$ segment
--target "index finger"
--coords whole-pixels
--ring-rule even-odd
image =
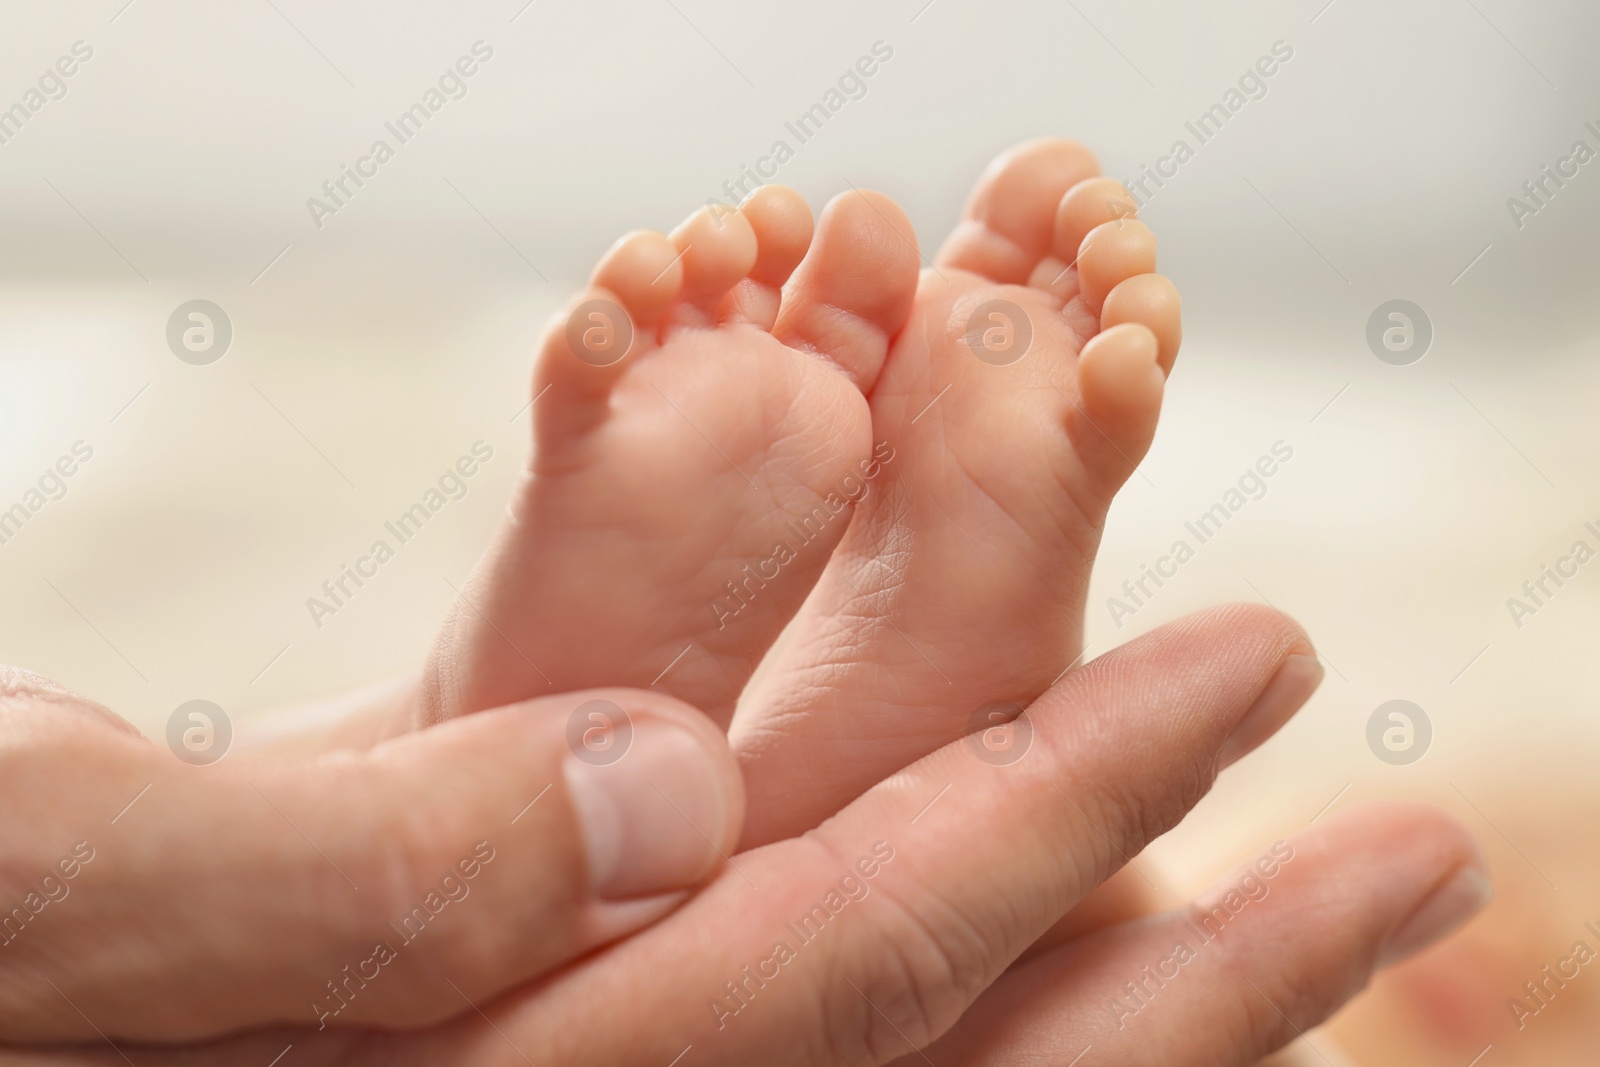
[[[807,836],[738,855],[720,879],[669,919],[541,986],[523,991],[415,1046],[393,1050],[405,1062],[429,1062],[469,1047],[485,1063],[518,1063],[512,1045],[545,1063],[731,1064],[882,1063],[929,1044],[1047,927],[1149,840],[1168,829],[1205,793],[1218,767],[1266,737],[1309,696],[1313,674],[1286,688],[1272,681],[1310,649],[1302,633],[1277,612],[1241,607],[1202,614],[1126,645],[1058,683],[1027,711],[1033,740],[1012,763],[980,758],[981,741],[962,739],[893,776]],[[623,1005],[628,1019],[651,1020],[650,1030],[601,1024],[598,1006]]]

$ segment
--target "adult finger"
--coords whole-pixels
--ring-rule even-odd
[[[1174,895],[1161,889],[1139,866],[1129,863],[1070,912],[1065,915],[1028,948],[1023,958],[1030,958],[1099,928],[1169,909],[1180,902]],[[1303,651],[1287,659],[1255,701],[1264,709],[1287,705],[1297,709],[1313,694],[1323,676],[1323,669],[1313,654]],[[1236,731],[1219,753],[1219,768],[1224,769],[1265,741],[1282,723],[1269,715],[1253,717]],[[1207,611],[1176,623],[1175,635],[1180,641],[1185,628],[1192,626],[1209,627],[1212,616]],[[1237,608],[1223,611],[1241,610],[1261,618],[1262,608]]]
[[[7,716],[0,755],[0,789],[15,833],[0,861],[0,927],[0,1040],[195,1038],[272,1022],[332,1026],[422,1026],[528,979],[661,917],[716,871],[738,835],[743,785],[723,736],[697,711],[656,693],[598,690],[536,700],[456,720],[357,752],[335,753],[308,763],[187,764],[125,729],[81,726],[93,720],[20,712]]]
[[[992,986],[945,1039],[904,1064],[931,1062],[937,1067],[1074,1063],[1082,1067],[1157,1065],[1161,1067],[1246,1067],[1322,1022],[1365,985],[1375,970],[1415,954],[1460,926],[1486,903],[1490,888],[1476,844],[1460,824],[1433,809],[1411,803],[1387,803],[1336,814],[1320,827],[1276,843],[1186,909],[1112,928],[1014,969]]]
[[[745,853],[676,915],[562,975],[453,1024],[436,1038],[392,1051],[420,1063],[468,1049],[488,1063],[516,1063],[511,1047],[536,1050],[542,1063],[668,1063],[690,1046],[694,1064],[879,1064],[932,1041],[1043,931],[1149,840],[1169,828],[1204,794],[1219,764],[1267,736],[1309,695],[1309,687],[1276,688],[1271,681],[1310,650],[1300,631],[1276,612],[1240,607],[1208,613],[1125,645],[1062,680],[1027,711],[1033,738],[1020,759],[998,764],[975,738],[958,741],[896,774],[807,836]],[[599,1004],[626,1004],[629,1018],[650,1021],[649,1029],[579,1025]]]

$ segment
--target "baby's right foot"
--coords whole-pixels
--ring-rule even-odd
[[[547,334],[533,380],[535,449],[501,529],[454,604],[424,673],[421,714],[424,722],[510,703],[541,694],[599,686],[658,687],[725,723],[746,680],[825,565],[873,468],[869,415],[862,391],[910,311],[916,264],[904,265],[895,226],[910,230],[896,206],[875,194],[850,194],[825,210],[815,235],[806,203],[792,190],[765,186],[735,212],[699,212],[669,236],[644,231],[622,238],[597,266],[590,286]]]

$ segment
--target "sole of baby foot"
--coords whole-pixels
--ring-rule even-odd
[[[591,280],[548,329],[533,375],[534,450],[501,529],[456,598],[425,671],[417,716],[421,723],[596,684],[654,688],[694,704],[725,725],[750,674],[814,583],[849,522],[853,502],[877,468],[865,396],[913,302],[918,255],[898,234],[910,228],[895,205],[875,193],[851,193],[828,206],[815,227],[804,201],[789,189],[766,186],[735,211],[705,208],[669,234],[638,232],[624,237],[602,258]]]
[[[747,693],[731,734],[751,785],[744,848],[804,832],[887,775],[946,743],[1013,718],[1079,657],[1089,577],[1108,507],[1154,439],[1166,378],[1181,339],[1179,296],[1155,270],[1155,241],[1119,185],[1099,177],[1092,156],[1071,141],[1032,141],[1001,157],[984,175],[934,268],[923,272],[912,312],[870,393],[873,438],[886,444],[888,461],[774,661]]]

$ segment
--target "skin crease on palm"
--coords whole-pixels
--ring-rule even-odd
[[[1245,607],[1200,614],[1077,667],[1087,577],[1108,503],[1149,445],[1179,337],[1176,291],[1153,271],[1154,240],[1080,146],[1052,139],[1020,146],[989,169],[934,268],[922,272],[908,219],[879,193],[846,193],[816,223],[792,191],[765,188],[734,213],[700,213],[671,234],[633,233],[611,249],[571,311],[605,300],[624,309],[635,344],[607,367],[574,357],[565,320],[553,324],[535,370],[536,450],[505,524],[447,622],[418,687],[353,702],[338,725],[205,772],[174,765],[88,702],[19,675],[4,708],[2,790],[42,825],[0,868],[18,894],[99,809],[151,782],[148,802],[77,880],[74,912],[0,954],[0,1026],[8,1040],[207,1041],[189,1052],[139,1046],[135,1063],[266,1063],[290,1044],[297,1063],[888,1063],[1069,1063],[1207,1064],[1252,1063],[1327,1016],[1382,966],[1431,943],[1482,904],[1485,886],[1475,845],[1443,815],[1405,804],[1339,814],[1297,838],[1275,891],[1129,1019],[1107,1005],[1216,902],[1162,915],[1106,879],[1203,796],[1215,774],[1269,737],[1313,692],[1321,673],[1305,635],[1274,611]],[[320,987],[369,956],[385,915],[400,915],[480,847],[472,891],[343,1004]],[[728,617],[709,605],[769,551],[785,516],[805,514],[841,487],[860,501],[821,530]],[[573,766],[565,727],[584,699],[609,699],[635,722],[635,747],[613,772]],[[607,856],[595,851],[593,782],[648,769],[656,822],[612,832]],[[979,360],[965,342],[969,319],[991,299],[1023,309],[1033,337],[1024,359],[1002,367]],[[968,735],[975,710],[995,700],[1026,708],[1033,744],[1014,763],[983,758]],[[25,801],[70,756],[100,768],[67,815]],[[120,1052],[0,1052],[0,1063],[123,1063]],[[629,872],[614,853],[671,839],[676,861]],[[211,898],[229,901],[187,941],[167,937]],[[740,693],[786,623],[790,634],[741,703]],[[209,835],[231,843],[199,857],[182,842]],[[318,1031],[307,1001],[341,1005]],[[822,901],[817,937],[791,932]]]

